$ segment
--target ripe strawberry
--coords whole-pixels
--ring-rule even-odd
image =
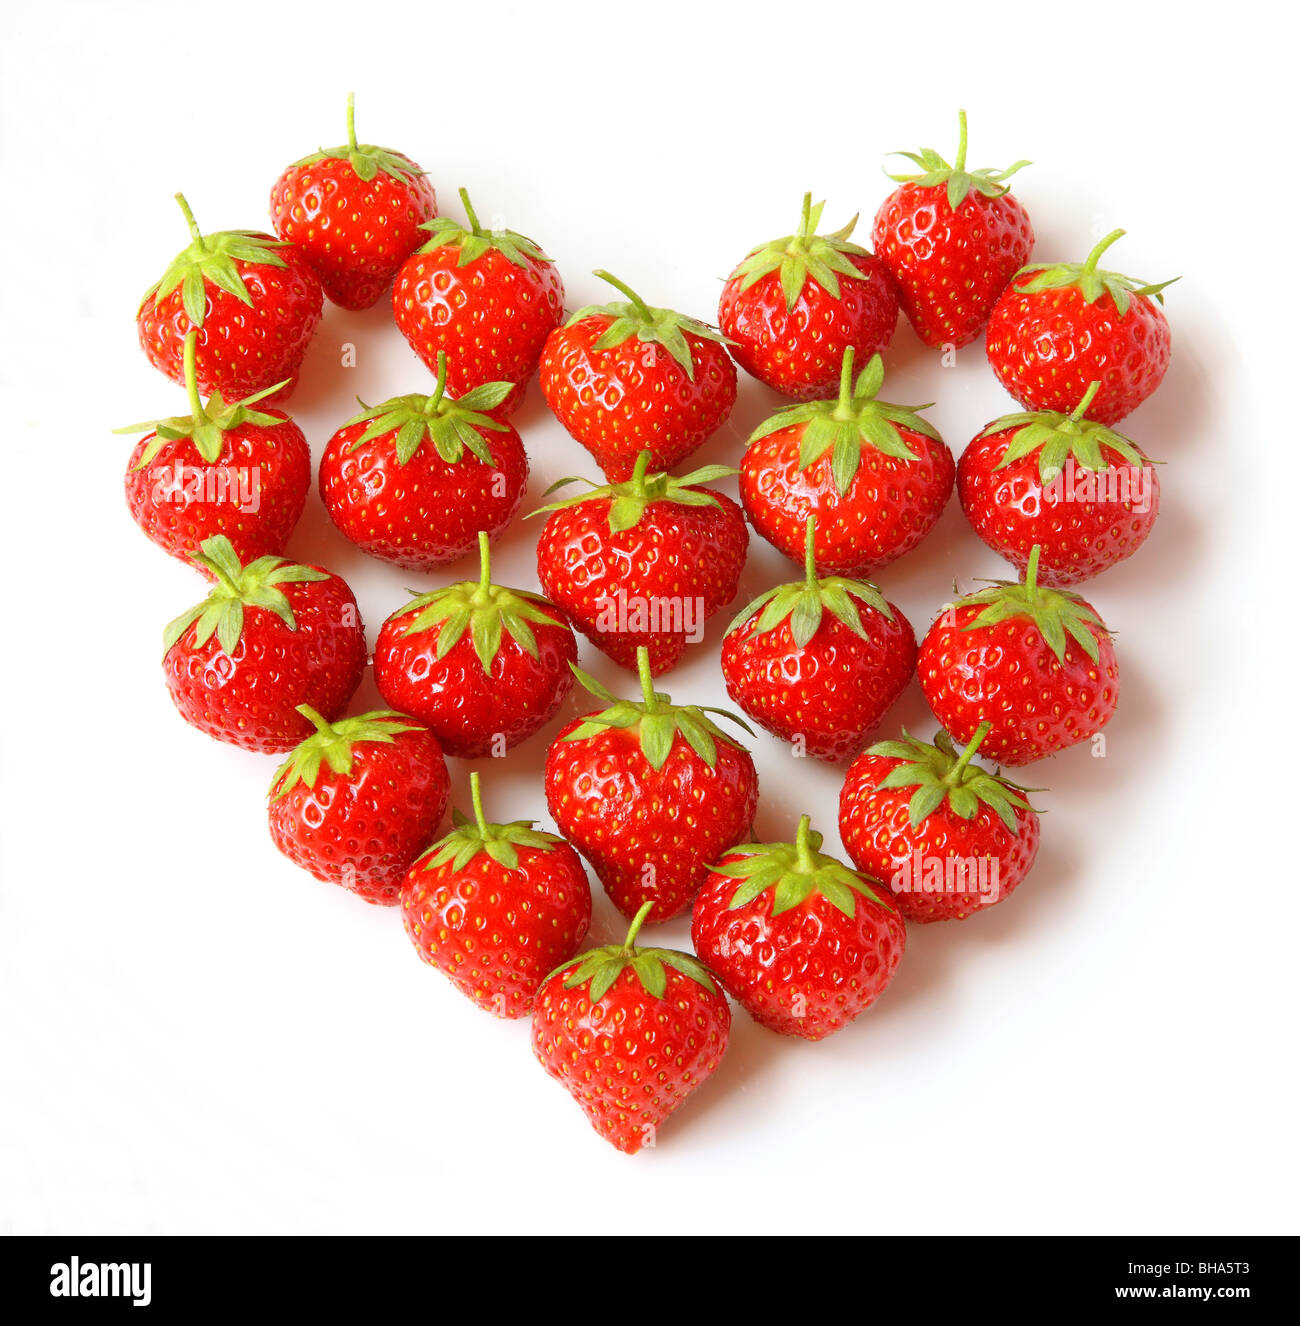
[[[199,390],[206,396],[219,391],[227,400],[245,399],[276,385],[275,399],[289,396],[322,312],[321,284],[296,249],[261,232],[229,231],[202,236],[183,195],[175,195],[188,224],[193,242],[173,259],[162,278],[145,293],[136,315],[140,343],[153,366],[184,386],[183,347],[190,330],[198,331],[195,370]]]
[[[724,284],[719,307],[719,325],[731,344],[731,352],[742,368],[775,390],[796,400],[814,400],[833,393],[846,349],[867,360],[887,346],[894,335],[898,314],[897,296],[884,264],[849,239],[858,219],[856,215],[844,228],[824,237],[815,233],[825,203],[811,204],[811,194],[805,194],[799,232],[753,249]]]
[[[532,1040],[535,1055],[549,1074],[561,1082],[583,1109],[596,1131],[619,1150],[631,1154],[656,1143],[658,1127],[716,1068],[729,1040],[730,1010],[707,970],[691,955],[674,950],[636,947],[634,942],[651,906],[645,903],[633,921],[624,944],[593,949],[562,965],[544,981],[533,1011]]]
[[[531,822],[488,823],[483,811],[478,773],[470,773],[474,820],[453,810],[454,829],[423,853],[410,868],[401,891],[403,924],[422,959],[448,976],[459,991],[486,1010],[504,1018],[521,1018],[532,1010],[536,992],[549,973],[576,953],[587,933],[592,911],[591,892],[580,860],[572,848],[556,835],[534,829]]]
[[[650,902],[652,922],[665,921],[685,910],[708,869],[708,864],[749,832],[757,804],[758,778],[749,752],[717,727],[707,714],[720,713],[751,731],[741,720],[714,708],[673,705],[669,696],[654,692],[646,649],[637,650],[643,700],[618,700],[596,680],[573,667],[582,684],[609,706],[568,723],[547,753],[545,776],[548,808],[562,834],[588,859],[615,906],[629,918]]]
[[[907,921],[924,922],[963,919],[1006,898],[1026,876],[1037,854],[1040,830],[1038,815],[1024,795],[1025,789],[970,762],[992,725],[982,722],[964,751],[958,754],[949,736],[941,730],[931,746],[903,733],[903,741],[887,741],[871,746],[849,769],[840,797],[839,826],[844,847],[858,869],[887,883],[897,907]]]
[[[330,440],[320,462],[319,489],[330,517],[345,537],[371,555],[407,569],[427,571],[459,558],[476,546],[480,530],[495,538],[509,523],[521,501],[528,477],[528,460],[519,436],[512,426],[485,413],[500,403],[512,388],[508,382],[487,383],[456,400],[445,394],[448,371],[445,356],[440,355],[437,382],[433,395],[397,396],[352,418]]]
[[[1040,549],[1030,552],[1024,583],[995,581],[989,588],[959,599],[935,621],[921,645],[917,671],[925,697],[939,722],[958,742],[968,743],[986,720],[991,726],[981,748],[986,758],[1008,765],[1023,765],[1093,737],[1109,720],[1117,706],[1119,673],[1110,634],[1091,605],[1068,590],[1042,588],[1036,581]]]
[[[716,330],[672,310],[648,306],[634,291],[608,273],[598,270],[594,273],[627,296],[627,301],[583,307],[549,335],[541,354],[538,377],[547,404],[569,433],[592,454],[608,479],[617,483],[628,479],[639,453],[648,448],[655,469],[669,470],[695,450],[725,422],[736,400],[736,368],[719,342],[724,339]]]
[[[269,823],[272,839],[281,852],[320,880],[340,884],[370,903],[396,906],[408,868],[433,835],[446,809],[450,783],[442,750],[430,731],[391,711],[376,711],[330,724],[308,705],[297,707],[317,731],[298,745],[277,772],[270,790]]]
[[[343,579],[317,567],[299,565],[268,555],[243,566],[224,534],[207,539],[193,561],[216,580],[207,598],[171,622],[164,632],[164,674],[171,698],[185,720],[215,738],[261,753],[288,752],[313,731],[313,723],[297,710],[306,704],[330,720],[340,716],[360,682],[366,662],[365,634],[355,599]]]
[[[746,714],[779,737],[817,758],[833,763],[859,751],[866,736],[903,691],[914,672],[917,652],[914,631],[905,616],[870,583],[833,577],[819,579],[814,562],[815,519],[807,521],[804,581],[772,588],[745,607],[732,622],[722,646],[722,669],[728,693]]]
[[[696,951],[726,989],[763,1027],[816,1042],[846,1025],[874,1003],[894,975],[906,945],[905,925],[885,890],[821,851],[822,835],[810,830],[809,816],[801,817],[794,843],[744,844],[734,848],[708,873],[695,904],[691,937]]]
[[[1150,461],[1129,438],[1084,416],[1100,384],[1094,380],[1071,414],[1045,411],[1007,415],[990,424],[965,449],[958,464],[957,481],[961,505],[979,537],[1023,572],[1033,546],[1041,547],[1038,583],[1056,587],[1085,581],[1132,555],[1149,535],[1159,509],[1159,483]]]
[[[899,291],[901,305],[920,339],[930,347],[965,345],[976,338],[986,324],[994,304],[1014,273],[1028,261],[1035,238],[1028,215],[1004,182],[1030,162],[1020,160],[1004,171],[966,169],[967,125],[965,110],[959,112],[960,135],[955,165],[950,166],[935,150],[923,147],[919,153],[896,153],[916,163],[922,174],[889,176],[902,184],[881,205],[873,224],[872,241],[876,254],[887,267]]]
[[[740,495],[754,529],[797,564],[802,561],[807,520],[817,518],[816,563],[820,573],[862,578],[916,547],[938,518],[952,493],[955,469],[953,457],[935,429],[915,412],[927,406],[902,407],[875,400],[884,377],[881,356],[875,355],[852,386],[853,348],[844,352],[838,399],[785,407],[751,434],[741,465]]]
[[[1083,263],[1031,264],[1015,275],[993,308],[987,329],[986,352],[992,368],[1008,392],[1029,410],[1071,411],[1094,380],[1102,384],[1089,409],[1093,421],[1113,425],[1139,406],[1161,383],[1170,361],[1170,331],[1161,307],[1164,290],[1172,281],[1149,285],[1120,274],[1096,269],[1102,253],[1126,232],[1116,229],[1098,243]]]
[[[538,573],[542,588],[596,647],[627,669],[636,668],[638,647],[649,648],[652,672],[657,675],[676,666],[688,642],[698,641],[705,621],[735,597],[748,546],[748,532],[740,508],[729,497],[698,485],[737,472],[728,466],[708,466],[676,479],[666,473],[646,474],[651,453],[642,452],[627,482],[592,487],[592,491],[539,508],[551,512],[538,543]],[[575,480],[563,479],[552,490]]]
[[[295,244],[320,280],[331,302],[356,311],[373,306],[389,287],[398,268],[422,240],[420,226],[436,216],[436,194],[420,167],[406,155],[368,144],[357,144],[352,93],[347,100],[347,145],[320,150],[292,164],[279,176],[271,192],[270,212],[277,233],[284,240]]]
[[[225,534],[242,564],[283,549],[303,510],[311,477],[311,452],[301,430],[285,413],[250,408],[275,388],[227,406],[219,391],[204,406],[198,392],[195,369],[195,331],[185,338],[184,367],[191,414],[129,426],[116,433],[149,432],[135,445],[125,476],[126,499],[133,518],[150,539],[174,557],[189,559],[214,534]]]
[[[570,667],[578,655],[574,634],[560,612],[539,595],[491,584],[487,533],[479,533],[480,580],[461,582],[418,595],[383,623],[374,653],[375,680],[386,702],[428,724],[450,754],[464,759],[500,754],[537,732],[555,714],[574,683]]]
[[[450,387],[460,396],[486,383],[504,380],[516,385],[495,413],[504,418],[520,404],[547,337],[563,321],[564,285],[552,259],[532,240],[511,230],[485,230],[480,226],[466,190],[459,191],[469,221],[466,227],[446,217],[424,224],[431,238],[405,261],[397,277],[392,298],[397,326],[416,353],[432,370],[443,352],[450,358]]]

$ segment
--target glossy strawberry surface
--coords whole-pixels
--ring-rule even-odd
[[[311,480],[311,452],[299,427],[280,411],[268,411],[284,422],[269,427],[247,422],[225,432],[220,453],[213,462],[205,460],[189,437],[166,441],[143,467],[136,468],[156,435],[150,433],[137,444],[128,463],[125,479],[126,500],[132,517],[150,539],[174,557],[189,558],[210,535],[226,534],[241,561],[247,562],[265,554],[282,552],[303,510]]]
[[[434,446],[425,442],[405,464],[399,461],[395,444],[396,432],[382,434],[355,446],[368,427],[364,421],[345,426],[332,436],[320,461],[319,492],[330,517],[345,537],[371,555],[410,570],[429,570],[460,558],[473,549],[480,529],[495,536],[509,523],[519,507],[528,477],[528,461],[518,433],[508,423],[503,430],[480,433],[494,464],[489,465],[467,450],[455,463],[445,460]]]
[[[530,624],[537,648],[536,657],[506,632],[487,672],[483,669],[470,632],[466,632],[441,659],[437,655],[444,623],[406,635],[421,610],[417,607],[395,613],[383,623],[374,652],[375,681],[386,702],[397,710],[414,715],[431,728],[449,754],[466,759],[501,753],[535,733],[553,717],[575,682],[569,665],[577,659],[576,640],[567,625]]]
[[[1040,817],[1031,809],[1013,808],[1016,831],[1012,832],[990,806],[981,802],[972,818],[963,818],[945,801],[914,826],[908,814],[913,787],[879,787],[904,761],[867,751],[849,767],[839,800],[839,829],[844,848],[858,869],[888,886],[894,903],[907,921],[922,923],[969,917],[1005,899],[1023,881],[1037,855],[1040,839]]]
[[[736,370],[723,346],[684,331],[693,364],[692,377],[664,346],[632,338],[605,350],[595,344],[616,320],[602,313],[554,330],[546,341],[539,367],[539,380],[546,402],[572,436],[591,452],[607,477],[616,482],[630,477],[639,452],[650,450],[652,470],[669,470],[696,449],[724,423],[736,401]]]
[[[898,299],[884,263],[864,252],[849,259],[861,273],[860,279],[840,277],[840,298],[833,297],[814,279],[807,280],[792,308],[788,308],[778,273],[773,272],[742,292],[740,281],[733,277],[724,285],[719,308],[719,327],[733,343],[730,351],[741,368],[781,394],[802,401],[834,395],[845,349],[851,347],[863,363],[891,342],[898,319]]]
[[[980,750],[986,759],[1014,767],[1051,755],[1093,736],[1110,720],[1118,703],[1119,669],[1109,634],[1092,626],[1100,660],[1094,663],[1074,640],[1068,640],[1063,661],[1056,656],[1033,621],[1023,616],[966,630],[980,614],[979,605],[957,605],[933,624],[920,647],[917,670],[924,695],[939,722],[959,744],[969,741],[983,720],[993,725]]]
[[[805,900],[789,910],[773,916],[774,895],[770,889],[736,909],[729,906],[739,884],[736,878],[712,871],[706,875],[694,906],[691,938],[697,954],[753,1019],[773,1031],[817,1042],[844,1027],[876,1001],[895,974],[906,946],[905,924],[900,914],[860,894],[854,895],[853,916],[848,916],[815,889]]]
[[[355,598],[343,579],[327,573],[327,579],[283,586],[297,624],[292,630],[272,610],[246,606],[239,644],[227,655],[215,634],[199,647],[194,644],[196,627],[192,625],[168,651],[162,666],[172,701],[186,721],[215,738],[261,753],[287,752],[312,732],[314,725],[295,708],[307,704],[329,720],[341,715],[361,680],[367,655],[364,630]]]
[[[344,775],[322,765],[312,786],[300,781],[270,802],[268,817],[271,836],[280,851],[319,879],[341,885],[370,903],[396,906],[409,865],[431,840],[445,812],[450,784],[440,745],[430,731],[415,726],[395,735],[391,743],[359,741],[352,749],[352,770]]]
[[[872,226],[872,244],[878,258],[886,265],[897,287],[902,308],[920,339],[929,347],[962,346],[975,339],[988,321],[992,308],[1013,275],[1028,261],[1034,242],[1033,228],[1024,207],[1009,192],[990,198],[972,190],[955,211],[949,204],[946,185],[923,186],[909,181],[894,191],[879,208]]]
[[[832,455],[829,451],[804,470],[799,464],[805,428],[800,425],[776,431],[749,444],[741,462],[740,491],[745,510],[756,531],[795,562],[802,562],[806,524],[810,515],[817,520],[815,560],[820,573],[862,577],[902,556],[920,543],[943,511],[952,492],[956,465],[946,444],[904,427],[898,432],[915,457],[908,462],[864,446],[859,467],[848,491],[842,495],[835,480]]]
[[[986,349],[990,365],[1008,392],[1028,409],[1070,412],[1094,379],[1102,384],[1090,407],[1090,418],[1111,425],[1128,415],[1158,387],[1168,369],[1171,353],[1171,331],[1162,309],[1154,299],[1134,292],[1128,312],[1121,314],[1109,292],[1090,304],[1075,286],[1024,293],[1019,288],[1028,278],[1015,277],[994,306],[987,329]]]
[[[1072,463],[1057,477],[1044,484],[1037,452],[1003,464],[1015,427],[974,438],[961,455],[957,470],[957,489],[962,508],[977,534],[989,546],[1023,572],[1035,544],[1042,548],[1038,579],[1045,585],[1068,585],[1086,581],[1133,555],[1150,534],[1159,511],[1160,485],[1154,465],[1133,466],[1114,447],[1100,447],[1107,469],[1093,472]]]
[[[522,267],[494,248],[462,267],[460,247],[445,245],[412,254],[403,265],[394,284],[392,303],[398,328],[419,357],[435,372],[439,351],[448,356],[448,388],[458,397],[490,381],[514,382],[515,389],[493,413],[502,418],[519,406],[548,336],[563,318],[564,284],[554,264],[526,256]]]
[[[330,156],[322,160],[290,166],[277,180],[271,192],[270,210],[275,230],[282,239],[294,243],[319,278],[330,301],[354,311],[373,306],[387,291],[404,259],[426,238],[419,225],[437,215],[435,191],[416,164],[400,154],[393,154],[411,172],[406,180],[380,170],[369,181],[361,178],[346,157]]]
[[[750,753],[730,741],[718,741],[716,765],[711,769],[679,733],[663,766],[656,770],[643,754],[635,728],[613,728],[573,742],[564,739],[584,722],[580,718],[565,725],[547,752],[545,776],[548,809],[561,833],[587,858],[617,909],[630,919],[646,901],[653,902],[649,923],[668,920],[686,909],[712,861],[749,832],[757,805],[758,779]]]
[[[319,280],[295,249],[283,246],[275,250],[286,266],[236,261],[234,265],[248,292],[250,305],[205,278],[206,307],[201,327],[197,328],[196,364],[198,388],[205,396],[219,390],[228,401],[244,398],[286,379],[289,385],[273,399],[283,399],[292,391],[301,365],[320,320],[323,298]],[[152,365],[176,382],[184,386],[183,351],[185,336],[196,326],[186,312],[180,287],[158,301],[147,296],[136,316],[140,343]]]
[[[652,671],[657,675],[675,666],[687,647],[690,632],[682,611],[684,604],[706,620],[735,597],[748,546],[748,531],[739,506],[724,494],[712,493],[718,505],[693,506],[671,501],[649,501],[639,522],[632,528],[612,533],[609,527],[610,500],[601,496],[552,512],[538,540],[538,575],[545,594],[596,647],[626,668],[635,669],[637,646],[649,647]],[[641,608],[658,613],[657,622],[647,615],[643,630],[635,614]]]
[[[571,847],[559,841],[547,848],[517,846],[517,866],[508,870],[485,853],[479,853],[458,870],[452,862],[431,866],[419,860],[409,870],[400,896],[405,931],[424,961],[446,974],[460,992],[486,1011],[510,1020],[530,1014],[539,987],[550,972],[574,954],[586,936],[591,916],[591,893],[581,861]]]
[[[801,647],[795,643],[789,619],[763,634],[752,633],[762,614],[757,611],[723,638],[721,665],[728,695],[752,718],[781,739],[795,744],[800,752],[833,763],[856,753],[872,730],[903,691],[914,672],[917,651],[913,629],[901,610],[891,604],[893,620],[866,602],[850,595],[866,638],[827,612],[811,639]]]
[[[631,1154],[657,1142],[658,1128],[717,1068],[728,1041],[731,1017],[725,997],[668,966],[663,997],[649,995],[631,967],[622,972],[600,1000],[591,1002],[589,981],[566,991],[563,983],[577,968],[576,960],[555,973],[540,989],[533,1012],[532,1039],[534,1053],[548,1073],[563,1084],[585,1112],[594,1129],[620,1151]]]

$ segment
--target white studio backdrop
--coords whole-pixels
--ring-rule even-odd
[[[1086,17],[1044,6],[877,8],[526,6],[291,6],[15,3],[2,16],[0,375],[7,461],[0,993],[0,1229],[14,1232],[829,1231],[890,1233],[1293,1231],[1295,1050],[1290,695],[1280,660],[1296,639],[1280,576],[1292,491],[1290,248],[1295,203],[1277,11],[1247,3],[1210,31],[1162,6],[1097,4]],[[355,89],[360,136],[414,155],[452,215],[463,184],[484,218],[532,234],[559,263],[571,308],[607,297],[591,268],[609,268],[654,303],[713,319],[721,280],[751,245],[793,229],[804,189],[825,200],[830,227],[880,204],[889,150],[955,146],[957,108],[968,108],[974,166],[1034,160],[1015,182],[1039,235],[1035,257],[1076,259],[1115,225],[1127,228],[1113,265],[1153,281],[1182,274],[1166,296],[1175,354],[1165,385],[1124,426],[1164,467],[1161,518],[1139,555],[1082,589],[1117,634],[1122,696],[1102,760],[1083,747],[1025,771],[1045,814],[1040,861],[1012,900],[968,922],[913,928],[899,975],[879,1005],[832,1040],[812,1046],[771,1035],[738,1012],[723,1066],[639,1158],[616,1154],[532,1059],[527,1026],[490,1020],[416,959],[398,920],[296,870],[269,843],[263,797],[276,761],[218,745],[174,714],[159,673],[161,626],[202,594],[199,580],[132,527],[120,486],[131,443],[110,428],[182,408],[183,393],[147,365],[131,320],[140,295],[187,238],[171,194],[183,188],[203,228],[265,227],[269,186],[288,161],[342,139],[346,92]],[[290,408],[318,454],[354,407],[432,383],[381,305],[357,315],[329,306]],[[885,399],[920,402],[955,451],[1011,404],[975,343],[944,368],[903,323],[886,359]],[[954,500],[930,538],[878,580],[922,633],[954,585],[1008,570],[971,532]],[[369,560],[333,531],[314,492],[288,552],[346,576],[373,633],[412,588],[470,576],[470,560],[424,578]],[[759,837],[788,837],[805,810],[833,849],[840,770],[800,761],[761,735]],[[546,819],[540,769],[558,721],[503,762],[452,763],[454,801],[467,804],[469,769],[482,771],[490,816]],[[596,470],[532,388],[516,420],[533,463],[526,511],[557,476]],[[677,699],[727,704],[717,660],[726,612],[664,683]],[[735,416],[697,458],[729,463],[778,398],[744,375]],[[537,522],[516,522],[493,556],[499,582],[534,588]],[[797,572],[755,535],[741,593],[749,597]],[[935,729],[915,682],[884,728]],[[582,665],[622,690],[635,684],[584,642]],[[622,927],[597,887],[596,942]],[[686,919],[655,931],[655,942],[688,943]],[[368,679],[353,709],[379,703]]]

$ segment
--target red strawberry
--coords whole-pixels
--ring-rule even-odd
[[[386,702],[428,724],[450,754],[464,759],[501,754],[537,731],[555,714],[574,683],[570,666],[577,658],[576,638],[561,613],[539,595],[491,584],[487,533],[479,533],[481,577],[418,595],[384,622],[374,652],[375,681]]]
[[[560,831],[590,861],[615,906],[628,918],[651,902],[650,920],[664,922],[686,909],[712,861],[749,832],[757,805],[758,779],[750,754],[715,725],[707,714],[720,712],[750,731],[744,723],[721,710],[672,704],[669,696],[654,691],[646,649],[638,651],[643,700],[618,700],[596,680],[573,668],[585,687],[609,706],[568,723],[548,750],[545,775],[548,808]]]
[[[952,455],[934,428],[915,412],[928,407],[902,407],[875,400],[883,380],[883,363],[876,354],[852,386],[853,348],[844,352],[838,398],[784,408],[752,433],[741,464],[740,495],[754,529],[796,563],[802,562],[807,519],[817,518],[816,565],[822,573],[861,578],[912,550],[924,537],[942,512],[952,492],[955,468]]]
[[[736,400],[736,372],[716,330],[672,310],[648,306],[634,291],[608,273],[598,270],[593,273],[626,295],[628,301],[583,307],[549,335],[541,355],[538,378],[547,404],[571,435],[591,453],[607,477],[616,482],[628,479],[639,453],[649,448],[653,467],[667,471],[695,450],[725,422]]]
[[[981,747],[984,757],[1006,765],[1022,765],[1053,754],[1093,736],[1109,721],[1117,706],[1119,671],[1109,633],[1091,604],[1069,591],[1037,585],[1038,547],[1030,552],[1024,583],[996,582],[989,588],[958,600],[935,621],[922,643],[918,659],[918,674],[925,697],[939,722],[959,743],[968,743],[986,720],[992,726]]]
[[[1087,580],[1132,555],[1148,537],[1159,509],[1159,483],[1150,461],[1129,438],[1084,416],[1099,385],[1095,380],[1070,415],[1047,411],[1007,415],[990,424],[962,453],[956,474],[962,509],[983,541],[1023,572],[1033,546],[1040,546],[1039,584],[1061,586]]]
[[[989,362],[1007,391],[1029,410],[1071,411],[1094,380],[1102,384],[1089,410],[1094,421],[1112,425],[1130,413],[1158,387],[1169,365],[1171,340],[1161,293],[1172,281],[1149,285],[1096,267],[1103,252],[1126,232],[1117,229],[1099,242],[1083,263],[1033,264],[1022,269],[1012,280],[993,308],[985,341]]]
[[[589,884],[577,853],[557,836],[534,829],[530,820],[499,824],[485,821],[477,772],[470,774],[474,821],[454,810],[454,829],[414,861],[401,891],[404,928],[423,960],[446,974],[461,993],[500,1018],[521,1018],[532,1010],[536,992],[550,971],[576,953],[589,928],[592,906]]]
[[[819,850],[823,839],[802,816],[794,843],[745,844],[734,848],[708,873],[695,904],[692,923],[693,946],[724,987],[763,1027],[816,1042],[845,1026],[875,1002],[895,973],[907,942],[904,923],[886,891]]]
[[[330,724],[306,704],[298,709],[318,730],[298,745],[277,772],[270,789],[269,823],[272,839],[283,854],[321,880],[341,884],[371,904],[396,905],[407,870],[431,838],[445,811],[450,783],[440,745],[430,731],[391,711],[376,711]]]
[[[266,556],[242,566],[224,534],[207,538],[194,562],[216,580],[207,598],[171,622],[164,633],[164,673],[170,696],[184,719],[215,738],[261,753],[287,752],[312,733],[314,724],[297,710],[306,704],[331,721],[341,715],[361,680],[366,660],[365,634],[355,599],[343,579],[319,568],[293,564],[278,556]]]
[[[420,226],[436,216],[436,195],[420,167],[405,155],[368,144],[358,145],[355,132],[353,95],[347,99],[347,145],[316,152],[287,167],[273,186],[270,202],[271,217],[279,237],[296,245],[334,303],[353,311],[374,306],[389,287],[398,268],[423,239]]]
[[[533,1012],[532,1041],[535,1054],[548,1073],[562,1083],[586,1113],[596,1131],[619,1150],[631,1154],[656,1143],[658,1126],[715,1070],[728,1042],[731,1011],[706,969],[691,955],[674,950],[636,947],[634,941],[650,907],[646,903],[634,919],[624,944],[594,949],[562,965],[541,986]]]
[[[511,230],[484,230],[480,226],[466,190],[459,191],[468,219],[468,227],[444,217],[423,226],[431,238],[404,262],[393,289],[393,306],[397,325],[416,353],[432,370],[443,352],[451,363],[449,386],[461,396],[486,383],[503,380],[517,385],[496,411],[503,418],[517,407],[536,368],[546,338],[563,319],[564,285],[552,259],[532,240]]]
[[[1030,162],[1019,161],[1004,171],[966,169],[967,129],[966,112],[961,110],[959,143],[955,165],[950,166],[933,148],[898,154],[914,161],[922,174],[890,176],[902,185],[884,201],[875,218],[871,243],[898,286],[902,307],[921,340],[930,347],[965,345],[976,338],[987,322],[993,305],[1014,273],[1028,261],[1035,237],[1027,212],[1011,194],[1005,181]]]
[[[825,203],[811,204],[811,194],[805,194],[799,232],[753,249],[725,282],[719,306],[719,325],[731,344],[733,357],[747,372],[775,390],[797,400],[813,400],[834,393],[846,349],[866,360],[885,348],[893,338],[898,316],[898,299],[884,263],[848,240],[857,222],[856,216],[842,229],[824,237],[815,233]]]
[[[901,610],[888,603],[873,584],[836,577],[819,579],[813,559],[816,520],[808,518],[805,581],[774,587],[746,606],[731,624],[722,646],[722,670],[729,695],[747,715],[803,753],[834,763],[860,750],[866,736],[903,691],[914,672],[917,652],[913,629]]]
[[[550,514],[538,543],[538,574],[545,593],[601,651],[626,668],[635,668],[638,647],[649,648],[652,672],[658,675],[676,665],[688,643],[700,640],[704,622],[735,597],[748,546],[748,532],[740,508],[729,497],[698,485],[737,472],[726,466],[708,466],[677,479],[665,473],[646,474],[650,452],[642,452],[629,479],[542,507]],[[575,480],[563,479],[551,489]]]
[[[983,722],[960,756],[946,733],[939,733],[931,746],[902,733],[904,740],[874,744],[850,766],[840,797],[839,826],[844,847],[859,870],[887,882],[900,913],[909,921],[926,922],[965,918],[1006,898],[1023,880],[1038,853],[1040,820],[1019,786],[970,762],[991,725]]]
[[[184,386],[183,347],[189,331],[197,329],[196,376],[199,389],[205,396],[220,391],[225,398],[238,401],[278,385],[277,399],[288,395],[297,381],[298,372],[322,314],[321,284],[296,249],[261,232],[231,231],[202,236],[182,194],[175,195],[190,228],[192,243],[172,260],[162,278],[147,291],[136,314],[140,343],[153,366]]]
[[[510,383],[488,383],[455,400],[444,393],[448,374],[445,357],[440,356],[437,384],[433,396],[410,395],[393,398],[350,419],[328,442],[319,467],[319,492],[333,522],[348,539],[373,556],[411,570],[427,571],[459,558],[476,546],[480,530],[495,538],[517,512],[528,479],[528,460],[518,433],[511,425],[482,412],[493,409],[510,392]]]
[[[251,408],[267,391],[228,406],[218,391],[203,406],[195,379],[195,331],[185,339],[184,364],[191,413],[116,430],[119,434],[152,430],[135,445],[125,476],[126,499],[133,518],[149,538],[173,556],[189,559],[211,535],[226,534],[241,563],[282,550],[303,511],[311,476],[310,448],[297,425],[279,410],[261,411]]]

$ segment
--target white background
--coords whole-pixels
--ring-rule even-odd
[[[0,904],[0,1227],[13,1231],[573,1231],[1170,1232],[1295,1231],[1294,666],[1278,666],[1296,640],[1281,539],[1294,531],[1294,139],[1275,7],[1235,4],[1212,32],[1165,5],[864,7],[549,6],[49,4],[7,4],[3,40],[0,378],[4,424],[3,893]],[[198,577],[145,541],[126,513],[120,482],[131,444],[110,427],[182,409],[183,394],[146,364],[131,321],[139,296],[187,239],[171,193],[184,189],[204,229],[265,225],[269,186],[288,161],[343,138],[344,96],[355,88],[361,137],[409,152],[425,166],[451,215],[466,184],[482,216],[529,232],[559,261],[573,308],[608,294],[588,272],[603,265],[655,302],[712,318],[721,280],[751,245],[793,229],[803,190],[825,198],[831,227],[883,200],[888,150],[955,146],[957,107],[970,110],[973,166],[1034,160],[1016,181],[1046,258],[1076,259],[1114,225],[1130,232],[1107,258],[1147,280],[1183,275],[1166,299],[1176,347],[1166,383],[1126,426],[1165,467],[1161,519],[1142,553],[1085,590],[1117,634],[1123,689],[1104,760],[1081,748],[1028,771],[1046,811],[1039,864],[1013,899],[968,923],[913,929],[900,973],[880,1005],[831,1041],[811,1046],[767,1033],[738,1012],[722,1068],[637,1159],[615,1153],[532,1059],[527,1024],[491,1021],[416,959],[397,918],[297,872],[269,843],[262,799],[275,761],[216,744],[178,720],[158,670],[161,626],[200,595]],[[291,407],[317,452],[355,404],[430,385],[383,306],[355,316],[329,306]],[[955,450],[1010,403],[974,344],[945,370],[903,323],[887,358],[886,399],[922,402]],[[879,579],[921,632],[958,579],[1004,574],[953,503],[927,543]],[[468,576],[468,563],[423,580],[368,560],[332,531],[314,494],[289,551],[346,575],[373,631],[412,585]],[[784,838],[806,809],[834,849],[839,771],[801,763],[761,736],[759,834]],[[517,420],[534,465],[527,510],[557,475],[595,470],[533,392]],[[484,773],[490,815],[543,817],[543,735]],[[725,615],[667,684],[678,699],[724,702],[716,655]],[[733,421],[698,457],[727,462],[777,399],[746,378]],[[534,587],[535,522],[514,526],[495,557],[503,582]],[[793,570],[756,538],[741,591],[754,595]],[[915,684],[890,721],[934,729]],[[632,684],[584,643],[583,662],[609,683]],[[598,895],[596,938],[613,937],[616,914]],[[466,800],[469,766],[453,763],[455,797]],[[338,368],[342,343],[358,345],[358,367]],[[685,944],[684,920],[654,938]]]

